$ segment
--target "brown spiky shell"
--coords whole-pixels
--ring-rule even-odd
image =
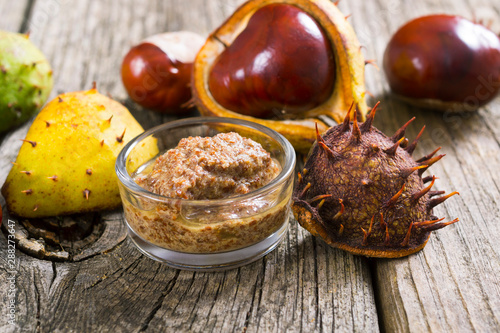
[[[412,119],[400,128],[392,137],[388,137],[372,125],[378,103],[372,110],[365,123],[351,122],[348,113],[343,124],[330,128],[322,137],[318,134],[316,143],[309,154],[303,171],[298,174],[298,180],[294,192],[293,212],[300,224],[314,235],[320,237],[330,245],[356,254],[374,257],[402,257],[418,251],[424,247],[432,231],[458,221],[443,222],[432,214],[432,208],[458,192],[435,198],[445,192],[431,191],[436,176],[422,178],[422,172],[445,155],[434,156],[440,148],[416,161],[411,157],[424,128],[410,145],[404,137],[406,127],[411,123]]]

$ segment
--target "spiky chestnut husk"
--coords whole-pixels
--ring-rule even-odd
[[[48,62],[43,54],[29,39],[29,35],[8,32],[0,30],[0,133],[8,130],[25,122],[39,110],[46,101],[53,87],[53,81],[52,70]]]
[[[2,193],[5,198],[8,210],[12,214],[27,218],[38,218],[118,208],[121,204],[115,169],[116,157],[129,140],[143,132],[143,128],[123,105],[100,93],[94,88],[87,91],[65,93],[55,98],[43,108],[33,122],[23,142],[15,162],[2,188]],[[127,166],[133,170],[156,155],[158,151],[156,140],[151,137],[127,162]]]
[[[404,138],[405,130],[414,118],[401,127],[391,138],[371,125],[378,103],[371,112],[364,123],[350,122],[348,112],[343,124],[331,128],[321,137],[317,132],[317,141],[306,161],[304,170],[299,174],[293,197],[294,201],[292,207],[295,217],[302,226],[316,236],[320,237],[330,245],[356,254],[372,257],[403,257],[421,250],[425,245],[431,232],[458,221],[443,222],[432,214],[432,208],[458,192],[439,197],[432,198],[445,193],[441,191],[430,191],[437,177],[421,177],[423,172],[431,165],[440,159],[445,155],[435,155],[438,149],[416,161],[411,157],[425,126],[411,144]]]

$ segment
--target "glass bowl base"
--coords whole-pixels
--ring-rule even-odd
[[[269,253],[277,247],[284,238],[288,229],[289,221],[288,217],[281,227],[275,232],[263,240],[257,243],[247,247],[227,252],[202,254],[179,252],[162,248],[144,240],[133,231],[127,223],[128,235],[136,247],[145,255],[153,259],[164,263],[173,268],[194,271],[218,271],[236,268],[250,263],[255,261]]]

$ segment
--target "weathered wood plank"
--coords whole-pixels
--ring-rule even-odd
[[[219,331],[378,331],[372,283],[376,286],[381,324],[385,331],[500,331],[499,244],[495,237],[499,234],[500,180],[497,173],[500,163],[500,98],[473,115],[444,115],[409,107],[391,97],[382,72],[367,67],[367,88],[382,104],[375,125],[389,134],[414,115],[418,118],[406,133],[412,139],[425,123],[427,128],[415,155],[420,156],[441,145],[447,156],[429,171],[439,176],[435,189],[450,191],[459,190],[461,195],[436,208],[436,215],[462,219],[459,223],[435,233],[423,251],[405,259],[373,261],[375,275],[371,277],[368,261],[328,247],[313,238],[293,221],[287,239],[276,251],[252,265],[222,273],[198,273],[175,271],[142,256],[126,241],[110,252],[74,263],[51,263],[16,252],[16,327],[9,326],[5,315],[0,320],[0,331],[55,331]],[[20,2],[0,1],[0,9],[13,4],[18,8],[3,23],[2,28],[29,26],[35,42],[47,55],[55,70],[56,86],[52,95],[65,91],[87,89],[96,80],[100,89],[125,102],[143,125],[149,127],[170,119],[141,109],[127,99],[119,78],[120,61],[129,47],[148,35],[169,30],[188,29],[205,35],[225,18],[240,1],[136,1],[78,2],[38,0],[28,21],[22,18]],[[493,20],[493,28],[500,31],[499,6],[492,0],[398,2],[353,1],[341,1],[340,6],[357,31],[367,58],[376,58],[380,65],[385,46],[391,34],[402,24],[411,18],[435,12],[451,12],[470,17],[473,11],[478,19]],[[0,181],[3,182],[27,129],[28,125],[7,134],[0,148]],[[3,236],[0,240],[0,313],[7,313],[10,271],[8,264],[7,240]]]
[[[480,332],[500,330],[500,257],[500,244],[497,239],[500,216],[500,179],[499,174],[500,152],[498,124],[500,98],[476,113],[455,115],[435,113],[410,107],[390,97],[383,73],[374,74],[368,87],[382,103],[383,108],[376,121],[377,126],[390,133],[414,115],[417,119],[406,132],[411,140],[423,125],[427,125],[426,131],[415,154],[418,158],[439,146],[447,156],[426,173],[440,177],[436,184],[436,190],[460,191],[460,196],[453,197],[435,209],[436,215],[452,219],[459,216],[460,222],[433,234],[425,249],[416,255],[396,260],[377,260],[375,279],[381,324],[387,331],[412,332],[476,331]],[[382,20],[388,22],[372,44],[380,64],[389,37],[403,23],[412,18],[426,14],[446,12],[472,18],[474,12],[479,20],[485,17],[498,23],[500,7],[492,1],[422,1],[398,3],[393,7],[386,5]]]
[[[286,239],[277,250],[253,264],[226,272],[198,273],[174,270],[141,255],[128,240],[110,251],[73,263],[55,263],[36,259],[16,251],[16,326],[9,326],[5,316],[0,316],[0,330],[7,332],[22,330],[47,332],[86,331],[132,332],[145,331],[237,331],[259,332],[298,331],[379,331],[370,270],[366,259],[335,250],[316,240],[293,221]],[[199,0],[143,1],[69,1],[37,0],[33,9],[32,37],[48,57],[54,69],[55,86],[52,97],[61,92],[88,89],[95,80],[101,92],[109,93],[126,104],[145,127],[150,127],[172,118],[143,110],[128,100],[119,75],[121,60],[131,45],[150,35],[170,30],[186,29],[206,35],[226,18],[242,0],[205,1]],[[4,181],[29,125],[8,134],[0,149],[0,183]],[[5,314],[8,297],[7,240],[0,237],[0,312]]]
[[[448,191],[459,190],[461,195],[450,200],[435,209],[438,216],[446,216],[451,219],[458,216],[461,220],[458,224],[435,233],[431,238],[427,246],[421,253],[403,260],[381,261],[377,268],[378,285],[381,300],[393,299],[385,297],[386,293],[393,294],[403,303],[387,304],[384,310],[392,314],[389,318],[396,319],[390,324],[383,320],[389,327],[407,321],[410,329],[425,324],[424,328],[434,331],[453,331],[464,329],[479,331],[493,331],[499,329],[500,305],[499,275],[500,269],[498,230],[500,196],[498,182],[498,141],[488,131],[484,131],[482,112],[463,122],[463,127],[456,129],[451,128],[439,118],[426,122],[436,129],[444,129],[434,138],[428,136],[424,138],[423,146],[430,152],[434,146],[443,146],[443,151],[448,154],[441,163],[432,167],[432,173],[440,177],[435,189]],[[406,319],[402,321],[392,316],[399,311],[406,311]]]
[[[2,20],[0,20],[0,29],[9,31],[14,32],[18,32],[27,33],[26,29],[29,18],[29,15],[31,11],[33,1],[25,0],[18,1],[2,1],[0,4],[0,11],[2,14]]]
[[[274,252],[261,261],[235,270],[217,273],[180,272],[153,261],[139,254],[127,240],[114,251],[76,263],[51,263],[35,259],[21,253],[16,254],[19,265],[17,277],[18,289],[16,301],[18,321],[24,329],[47,331],[137,331],[141,329],[154,332],[161,328],[182,331],[241,331],[246,327],[249,332],[308,331],[331,330],[335,328],[341,331],[378,331],[376,314],[373,310],[373,294],[368,270],[362,258],[355,257],[314,242],[304,231],[300,230],[301,235],[294,235],[298,230],[295,224],[291,229],[288,239]],[[2,323],[6,331],[12,331],[6,323]],[[3,250],[6,240],[1,239]],[[364,281],[358,282],[359,277],[364,277]]]

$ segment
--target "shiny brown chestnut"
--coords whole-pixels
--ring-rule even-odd
[[[160,34],[149,37],[131,49],[124,58],[121,69],[122,81],[131,99],[146,108],[163,113],[174,114],[179,114],[186,110],[186,104],[191,98],[191,89],[190,84],[192,68],[195,57],[205,40],[196,33],[185,31],[179,31]]]
[[[417,105],[445,111],[473,111],[491,101],[498,93],[500,89],[500,39],[496,34],[482,25],[470,21],[462,17],[449,15],[431,15],[412,20],[400,28],[391,39],[385,51],[383,65],[391,89],[398,97]]]
[[[215,100],[226,108],[239,113],[260,118],[279,118],[288,113],[297,113],[309,110],[321,104],[331,96],[335,81],[335,66],[334,55],[331,44],[325,32],[315,19],[303,10],[290,4],[275,3],[260,8],[252,15],[246,27],[231,44],[218,57],[211,70],[208,82],[209,88]]]
[[[359,42],[354,31],[345,16],[332,0],[248,0],[239,7],[217,28],[211,33],[197,55],[193,67],[192,83],[193,101],[202,115],[242,119],[258,123],[273,129],[287,138],[298,152],[307,153],[316,139],[316,125],[321,133],[329,128],[324,119],[328,117],[340,122],[351,105],[357,112],[352,114],[362,121],[368,110],[365,100],[364,59]],[[307,87],[307,81],[315,87]]]

